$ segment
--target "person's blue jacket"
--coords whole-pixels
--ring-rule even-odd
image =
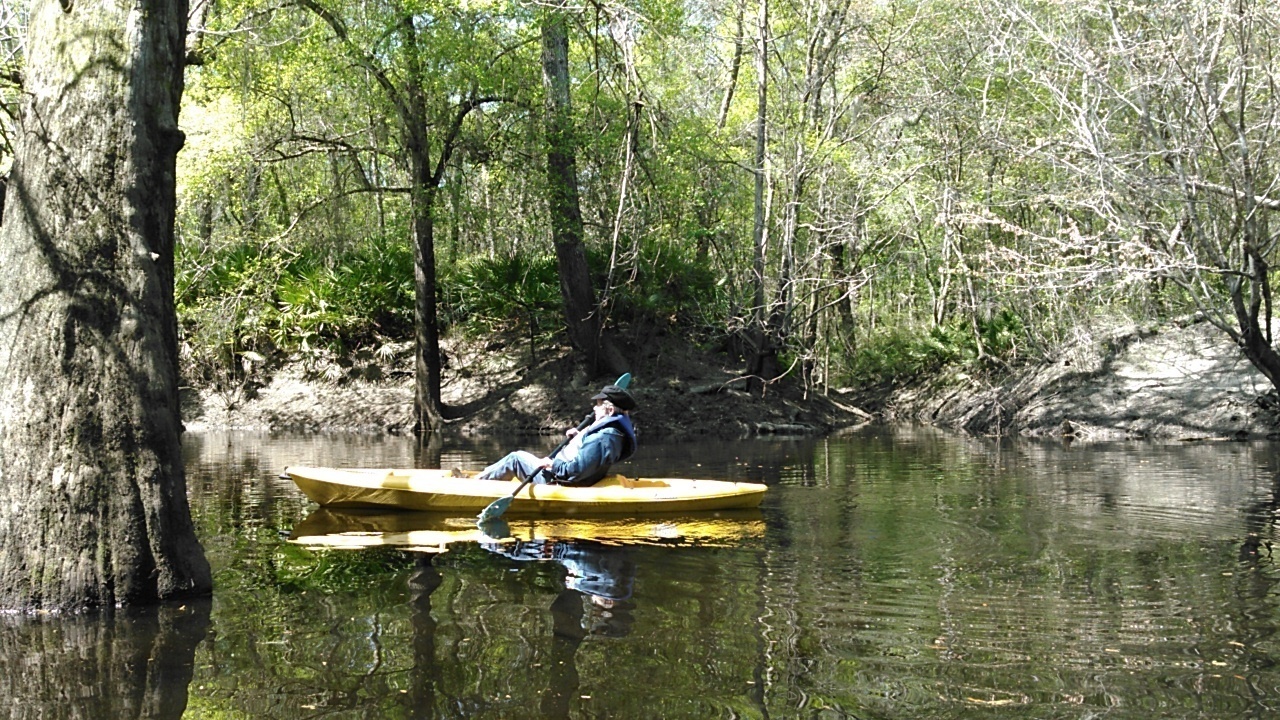
[[[563,459],[558,457],[553,460],[550,470],[556,484],[580,486],[592,485],[604,477],[612,464],[628,458],[634,453],[637,445],[634,429],[629,418],[624,415],[612,415],[583,430],[581,444],[576,455]]]

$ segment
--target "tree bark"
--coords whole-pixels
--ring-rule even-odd
[[[744,21],[747,4],[746,0],[741,0],[737,10],[736,21],[736,30],[734,38],[734,49],[731,58],[726,87],[722,97],[716,126],[719,131],[725,127],[735,92],[742,60],[744,44]]]
[[[751,353],[747,367],[747,375],[751,376],[750,387],[754,392],[763,392],[765,383],[778,376],[777,348],[768,327],[769,322],[765,299],[765,276],[768,235],[769,208],[766,196],[767,176],[766,156],[767,142],[768,56],[768,0],[760,0],[757,22],[758,41],[757,56],[757,124],[756,131],[753,248],[753,303],[750,333]]]
[[[0,232],[0,465],[0,608],[72,609],[99,605],[138,604],[209,593],[211,573],[191,524],[179,439],[176,314],[173,299],[175,157],[184,140],[176,122],[181,95],[187,4],[184,0],[91,1],[41,0],[32,7],[21,131],[9,189],[9,211]]]
[[[411,208],[415,282],[415,376],[414,433],[421,435],[439,430],[444,425],[444,406],[442,398],[442,364],[436,290],[437,279],[434,240],[434,203],[440,180],[432,171],[429,140],[427,136],[428,116],[422,64],[419,53],[418,38],[413,17],[406,14],[402,19],[407,76],[407,106],[403,119],[411,176]],[[446,140],[441,152],[441,168],[447,161],[451,140]],[[459,126],[465,114],[464,110],[457,120]]]
[[[617,360],[607,361],[602,369],[601,316],[583,245],[585,235],[579,200],[575,145],[570,99],[567,22],[562,10],[551,10],[544,13],[541,30],[547,149],[547,185],[552,234],[557,256],[561,292],[568,334],[572,344],[583,356],[589,374],[594,375],[601,369],[617,371]]]
[[[424,173],[422,151],[410,147],[410,163],[414,180],[411,195],[415,288],[415,414],[414,433],[421,435],[439,430],[444,424],[444,406],[442,398],[442,360],[438,319],[436,288],[437,278],[434,242],[434,219],[433,210],[435,189],[421,179]]]
[[[1270,266],[1256,250],[1251,249],[1246,252],[1245,272],[1241,276],[1232,278],[1226,283],[1239,332],[1229,332],[1246,357],[1271,383],[1273,387],[1280,388],[1280,353],[1276,350],[1271,333],[1272,317],[1270,281]],[[1245,244],[1251,247],[1255,245],[1251,234],[1247,234]]]

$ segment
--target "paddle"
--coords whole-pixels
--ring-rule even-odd
[[[509,495],[497,499],[488,505],[478,516],[478,523],[483,523],[494,520],[502,516],[509,507],[515,497],[529,484],[542,473],[546,472],[546,468],[542,468],[521,482],[514,492]],[[631,373],[625,373],[613,384],[625,390],[629,385],[631,378]],[[594,421],[594,412],[589,412],[582,422],[576,427],[579,432],[590,426]],[[573,436],[568,436],[546,457],[553,458],[567,445]]]

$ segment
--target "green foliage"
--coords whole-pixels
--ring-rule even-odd
[[[1016,359],[1019,348],[1026,336],[1027,329],[1022,319],[1011,310],[1004,309],[988,320],[978,320],[979,332],[985,352],[1000,358],[1008,360]]]
[[[862,342],[850,355],[848,374],[853,381],[875,383],[896,381],[954,366],[977,371],[982,360],[993,358],[1006,362],[1017,359],[1019,347],[1024,344],[1026,329],[1022,321],[1015,313],[1007,309],[999,312],[990,319],[976,323],[976,329],[967,323],[953,323],[935,326],[927,330],[915,331],[899,326],[891,326]]]
[[[329,344],[340,351],[372,343],[378,337],[404,337],[412,333],[414,299],[412,253],[407,244],[376,236],[341,254],[329,264],[314,256],[295,261],[280,282],[272,340],[277,347],[288,348]]]
[[[181,357],[183,376],[191,380],[210,383],[220,390],[228,390],[239,386],[244,376],[246,358],[256,358],[269,349],[269,336],[264,330],[264,317],[269,314],[277,283],[286,266],[284,258],[268,249],[248,244],[239,244],[218,249],[211,249],[180,241],[177,246],[175,297],[182,338]]]
[[[642,322],[673,325],[704,331],[723,327],[728,307],[728,296],[719,277],[706,258],[699,259],[693,249],[695,244],[653,241],[641,247],[637,259],[627,266],[616,271],[614,281],[612,320],[622,323]],[[609,265],[609,255],[601,248],[589,254],[590,264],[602,274],[601,285],[607,279],[604,275]]]
[[[1174,130],[1208,180],[1232,189],[1250,184],[1212,151],[1227,116],[1200,127],[1193,117],[1138,123],[1136,106],[1164,113],[1193,106],[1181,68],[1205,68],[1248,105],[1258,159],[1272,153],[1274,101],[1266,83],[1225,82],[1244,43],[1216,60],[1199,55],[1196,33],[1222,24],[1218,6],[1192,2],[1152,13],[1107,13],[1094,3],[1027,5],[1025,22],[1006,24],[979,4],[950,0],[846,6],[826,12],[809,3],[771,7],[764,171],[762,270],[755,268],[757,71],[752,11],[733,4],[644,2],[601,6],[571,19],[569,67],[583,242],[613,329],[661,324],[708,336],[736,335],[754,320],[758,296],[788,334],[776,339],[785,358],[823,357],[823,371],[872,378],[1027,358],[1071,338],[1092,304],[1152,321],[1194,305],[1224,308],[1237,267],[1218,267],[1185,235],[1186,193],[1171,176],[1150,127]],[[341,353],[379,337],[406,338],[412,315],[408,250],[411,174],[400,90],[417,81],[426,105],[415,121],[429,152],[441,326],[474,334],[510,331],[541,339],[564,326],[548,220],[538,35],[545,7],[505,3],[326,4],[330,16],[253,0],[228,0],[212,10],[206,65],[189,68],[182,120],[188,140],[179,165],[179,232],[202,241],[179,259],[178,291],[189,345],[234,369],[251,353],[322,348]],[[1226,258],[1237,254],[1235,202],[1192,188],[1206,210],[1196,223]],[[1114,31],[1132,40],[1125,52],[1081,78],[1078,70],[1121,51],[1107,40]],[[1259,3],[1236,23],[1275,22],[1276,10]]]
[[[947,329],[939,326],[927,331],[917,331],[901,327],[891,327],[861,342],[850,357],[849,374],[857,382],[886,382],[914,376],[926,371],[937,369],[955,361],[963,354],[963,344]]]
[[[195,244],[180,243],[176,287],[177,306],[184,339],[184,369],[188,377],[210,381],[232,382],[243,375],[248,365],[264,363],[272,353],[323,350],[341,353],[378,342],[382,338],[397,338],[412,335],[414,303],[412,253],[406,243],[375,235],[351,247],[334,252],[312,247],[286,249],[278,245],[239,243],[216,249],[200,249]]]
[[[562,326],[558,273],[555,256],[517,254],[495,258],[473,257],[441,272],[441,315],[445,325],[454,326],[472,335],[524,328],[531,336]]]

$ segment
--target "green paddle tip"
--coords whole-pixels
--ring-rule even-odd
[[[478,523],[486,523],[500,518],[506,511],[511,504],[512,498],[508,496],[496,500],[489,504],[478,516]]]
[[[495,519],[491,520],[482,520],[477,523],[479,530],[490,540],[502,540],[511,537],[511,532],[509,524],[504,519]]]
[[[624,390],[628,388],[632,378],[632,374],[628,372],[619,377],[614,384]]]

